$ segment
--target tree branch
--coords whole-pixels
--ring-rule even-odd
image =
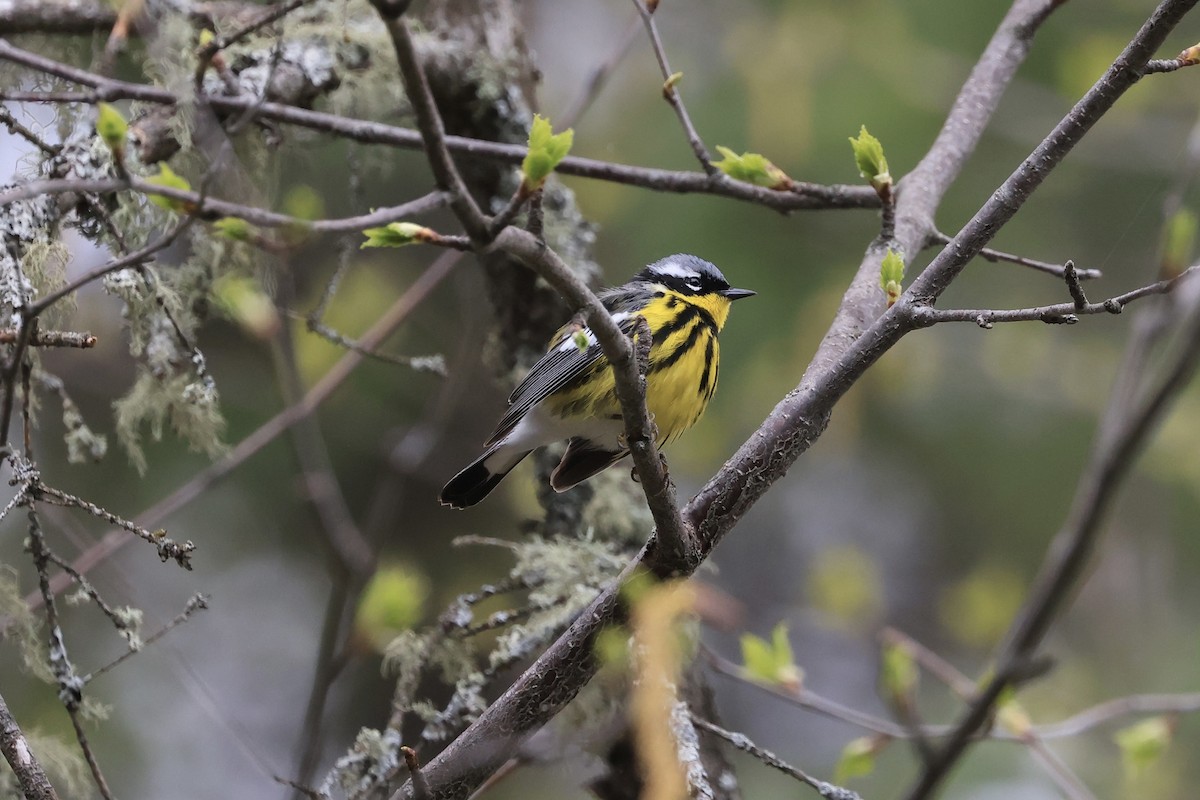
[[[870,187],[797,182],[790,190],[778,191],[735,180],[712,181],[705,173],[636,167],[568,155],[555,170],[560,174],[589,178],[665,192],[711,194],[761,205],[782,212],[801,210],[879,207],[879,198]],[[215,109],[226,112],[239,112],[257,106],[260,118],[296,125],[366,144],[378,144],[408,149],[421,149],[424,143],[418,131],[270,102],[258,104],[256,98],[205,96],[205,101]],[[21,92],[0,92],[0,99],[47,100],[54,102],[109,102],[121,99],[135,99],[162,105],[175,105],[182,100],[174,94],[158,87],[109,79],[16,47],[0,37],[0,60],[13,62],[93,88],[94,92],[44,94]],[[528,147],[448,135],[445,139],[447,150],[462,157],[493,160],[515,165],[522,163]]]
[[[446,133],[426,76],[418,58],[402,11],[393,14],[393,4],[387,0],[371,0],[384,22],[393,43],[406,92],[416,117],[424,151],[439,189],[450,194],[450,206],[470,238],[479,246],[490,241],[488,220],[478,206],[463,181],[446,145]]]
[[[0,696],[0,749],[14,774],[26,800],[58,800],[58,796],[46,775],[44,770],[29,746],[28,742],[8,707],[2,696]]]
[[[900,303],[858,336],[854,320],[869,321],[879,308],[876,272],[865,262],[844,300],[841,312],[799,387],[782,400],[765,422],[687,506],[682,515],[695,526],[703,558],[754,503],[822,433],[835,403],[863,373],[913,326]],[[610,588],[597,597],[573,625],[463,734],[425,768],[435,797],[461,797],[508,757],[517,743],[559,710],[591,676],[596,666],[591,650],[596,633],[617,613],[616,588]],[[1017,0],[968,79],[941,134],[917,170],[902,183],[897,209],[897,237],[916,251],[932,228],[932,211],[973,148],[1002,91],[1028,51],[1033,31],[1058,4],[1052,0]],[[1062,137],[1057,130],[1035,154],[1051,155],[1049,163],[1031,156],[996,195],[1022,202],[1100,115],[1136,80],[1138,59],[1143,64],[1194,0],[1166,0],[1105,78],[1059,126],[1081,126],[1077,136]],[[990,201],[976,216],[970,236],[965,232],[933,262],[940,267],[918,281],[929,300],[935,299],[961,268],[1016,211]],[[643,549],[636,562],[655,569],[655,552]],[[1012,183],[1029,187],[1023,194],[1011,195]],[[870,292],[864,291],[863,276],[869,277]],[[952,252],[956,270],[947,271]]]
[[[1071,302],[1023,309],[1000,310],[988,309],[937,309],[931,306],[915,305],[910,309],[910,318],[916,326],[925,327],[944,322],[972,322],[988,330],[995,323],[1030,321],[1040,321],[1049,324],[1075,324],[1080,316],[1103,314],[1120,314],[1128,304],[1140,299],[1170,292],[1186,279],[1200,272],[1200,264],[1186,270],[1176,277],[1156,282],[1100,302],[1089,303],[1084,298],[1081,305],[1079,299]]]

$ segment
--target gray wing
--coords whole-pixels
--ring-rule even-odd
[[[547,353],[536,362],[524,379],[514,390],[509,399],[509,407],[487,442],[487,446],[497,443],[510,433],[530,409],[575,379],[585,374],[604,358],[602,349],[588,326],[584,326],[578,331],[588,338],[589,345],[582,350],[575,342],[576,331],[569,324],[555,336]],[[627,335],[631,334],[637,322],[637,316],[628,316],[618,319],[618,327]]]

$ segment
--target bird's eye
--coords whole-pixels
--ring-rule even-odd
[[[686,281],[686,285],[689,290],[699,292],[701,287],[699,279],[693,278]]]

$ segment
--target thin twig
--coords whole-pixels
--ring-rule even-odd
[[[84,729],[79,709],[68,707],[67,711],[73,727],[77,742],[88,766],[101,797],[105,800],[115,800],[113,795],[101,770]]]
[[[47,331],[37,330],[27,343],[29,347],[61,347],[87,349],[95,346],[98,340],[95,336],[87,332],[65,331]],[[10,329],[0,329],[0,344],[13,344],[19,339],[19,330]]]
[[[29,487],[29,493],[34,499],[45,502],[56,502],[60,505],[82,509],[93,516],[97,517],[154,545],[162,561],[173,560],[181,567],[191,571],[191,556],[196,546],[190,541],[179,543],[167,536],[164,530],[152,532],[134,522],[129,521],[81,498],[39,483]],[[76,575],[70,576],[76,580],[83,572],[77,571]]]
[[[351,616],[350,612],[376,565],[377,553],[355,520],[338,481],[317,418],[311,416],[290,428],[289,437],[309,503],[318,521],[321,541],[330,556],[326,560],[332,586],[327,601],[312,681],[298,744],[299,762],[298,781],[305,784],[311,780],[321,750],[323,719],[328,695],[346,660],[337,653],[343,646],[344,630]],[[280,330],[273,347],[278,381],[285,402],[292,406],[303,396],[303,385],[290,331]],[[279,289],[284,303],[292,302],[296,290],[291,280],[285,280]]]
[[[430,789],[427,781],[421,770],[416,752],[411,747],[401,747],[401,751],[412,779],[413,791],[412,800],[430,800]]]
[[[48,661],[58,686],[58,696],[70,718],[79,744],[99,792],[105,800],[112,800],[112,795],[82,727],[78,714],[82,699],[83,682],[70,661],[62,631],[56,603],[50,585],[49,574],[50,554],[41,525],[35,502],[28,504],[29,535],[27,540],[38,577],[39,590],[43,600],[47,626],[49,630]]]
[[[962,699],[970,699],[977,689],[977,684],[939,655],[909,635],[893,627],[887,627],[880,634],[881,640],[889,644],[900,644],[906,648],[923,668],[936,677]]]
[[[1043,769],[1059,789],[1067,800],[1096,800],[1095,796],[1069,766],[1050,749],[1044,742],[1039,739],[1032,737],[1025,743],[1033,758]]]
[[[201,63],[210,60],[216,53],[229,47],[262,28],[273,23],[289,13],[307,4],[310,0],[290,0],[266,8],[260,16],[251,22],[225,36],[218,36],[211,41],[196,54]]]
[[[1153,283],[1097,303],[1089,303],[1083,298],[1083,305],[1076,301],[1031,308],[1006,310],[988,309],[939,309],[925,305],[912,306],[909,311],[914,324],[923,327],[945,322],[972,322],[985,329],[991,328],[995,323],[1006,323],[1028,321],[1039,321],[1049,324],[1074,324],[1083,316],[1101,314],[1120,314],[1127,305],[1139,299],[1169,293],[1179,283],[1200,271],[1200,265],[1195,265],[1175,277]]]
[[[1063,266],[1064,278],[1070,295],[1077,311],[1084,309],[1089,305],[1086,295],[1082,287],[1078,273],[1072,260],[1067,260]]]
[[[4,124],[10,131],[20,136],[40,150],[44,155],[51,156],[57,155],[61,150],[60,146],[52,145],[17,120],[6,106],[0,106],[0,123]]]
[[[340,333],[326,325],[314,321],[310,318],[290,311],[289,316],[305,320],[307,329],[313,333],[340,347],[358,352],[368,357],[385,363],[412,368],[419,371],[431,372],[442,376],[446,375],[444,359],[440,354],[420,356],[407,356],[382,352],[365,348],[357,341]]]
[[[184,219],[198,218],[211,221],[226,217],[235,217],[265,228],[286,228],[325,234],[351,233],[405,219],[435,210],[447,204],[449,198],[444,192],[436,191],[397,206],[381,208],[366,214],[343,218],[308,220],[229,201],[205,196],[194,191],[158,185],[134,175],[127,178],[83,179],[75,178],[28,181],[0,192],[0,208],[17,201],[39,196],[72,193],[96,194],[130,190],[146,195],[160,196],[181,202],[189,214]]]
[[[990,248],[983,247],[976,256],[993,263],[1003,262],[1015,264],[1058,277],[1064,277],[1064,265],[1024,257]],[[1102,270],[1091,268],[1076,268],[1077,277],[1081,280],[1094,280],[1103,277]],[[940,231],[933,231],[929,237],[929,243],[934,244],[947,245],[954,238]]]
[[[101,597],[95,588],[88,580],[73,569],[67,561],[51,551],[47,551],[48,560],[67,573],[88,597],[110,621],[118,632],[124,633],[130,629],[129,623]],[[82,682],[87,683],[86,676]]]
[[[447,148],[445,129],[422,66],[416,53],[406,19],[386,0],[371,0],[384,22],[393,43],[407,95],[413,108],[424,149],[438,188],[450,194],[450,206],[471,239],[480,245],[490,241],[488,221],[467,188]]]
[[[758,746],[744,734],[729,731],[692,713],[691,720],[698,727],[724,740],[734,747],[753,756],[768,765],[813,788],[826,800],[861,800],[860,796],[855,792],[815,778],[784,761],[770,751]]]
[[[1059,722],[1037,726],[1035,730],[1038,737],[1044,739],[1062,738],[1078,735],[1119,718],[1133,714],[1176,714],[1200,712],[1200,693],[1182,693],[1178,694],[1142,694],[1116,698],[1096,705]]]
[[[141,265],[155,254],[171,245],[191,224],[191,218],[184,218],[177,222],[168,232],[141,248],[118,258],[113,259],[70,282],[59,289],[40,298],[28,308],[28,316],[37,317],[50,307],[64,298],[69,296],[90,283],[116,271],[132,266]]]
[[[209,597],[203,594],[195,594],[187,603],[182,612],[142,641],[138,649],[131,648],[114,660],[84,676],[82,679],[85,684],[110,671],[128,659],[156,642],[173,629],[187,621],[196,611],[208,609],[208,603]]]
[[[572,101],[568,103],[565,110],[555,118],[555,123],[565,128],[574,126],[587,110],[592,106],[613,73],[632,48],[643,25],[639,15],[632,18],[609,55],[593,69]]]
[[[671,69],[657,27],[652,9],[642,0],[632,0],[647,31],[664,82],[662,88],[663,97],[674,110],[684,131],[688,143],[706,175],[712,178],[718,178],[724,175],[711,163],[711,157],[691,120],[677,88],[678,76]]]

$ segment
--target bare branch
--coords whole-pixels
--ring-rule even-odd
[[[712,178],[724,175],[711,162],[711,157],[692,122],[676,86],[679,76],[672,72],[657,28],[652,9],[642,0],[632,0],[645,26],[664,81],[662,91],[664,98],[675,112],[683,128],[689,144],[703,171]],[[657,0],[655,0],[653,8],[657,9]]]
[[[450,206],[472,240],[478,244],[489,242],[489,222],[469,192],[447,148],[445,130],[425,74],[417,56],[406,22],[400,13],[393,13],[393,6],[385,0],[371,0],[383,19],[393,43],[407,95],[414,111],[427,158],[439,188],[451,195]]]
[[[26,800],[58,800],[58,796],[3,698],[0,695],[0,749],[13,772]]]
[[[990,262],[1007,262],[1026,267],[1059,277],[1064,277],[1064,266],[1059,264],[1032,259],[984,247],[976,255]],[[1103,274],[1101,270],[1088,268],[1076,268],[1076,274],[1080,280],[1092,280],[1101,278]],[[945,245],[952,241],[953,237],[939,231],[935,231],[930,234],[929,242]]]
[[[413,787],[413,800],[427,800],[431,797],[429,785],[422,772],[416,752],[411,747],[402,747],[401,750],[407,767],[410,773]]]
[[[32,334],[27,344],[31,347],[61,347],[85,349],[89,349],[95,346],[98,338],[88,332],[64,331],[44,331],[38,330]],[[19,330],[9,329],[0,329],[0,344],[13,344],[19,339]]]
[[[691,719],[696,726],[713,734],[724,740],[736,748],[753,756],[764,763],[815,789],[826,800],[861,800],[860,796],[855,792],[812,777],[801,770],[785,762],[773,753],[756,745],[745,734],[732,732],[692,714]]]
[[[223,217],[235,217],[265,228],[287,227],[322,233],[341,233],[354,232],[423,214],[446,205],[449,198],[444,192],[436,191],[397,206],[384,207],[363,215],[341,218],[309,220],[203,195],[193,191],[158,185],[136,176],[126,179],[51,179],[30,181],[0,192],[0,207],[32,197],[70,193],[87,193],[94,194],[133,190],[145,195],[157,195],[182,202],[191,216],[211,221]]]
[[[1186,279],[1200,271],[1200,264],[1190,268],[1174,278],[1160,281],[1096,303],[1088,303],[1085,297],[1081,297],[1082,305],[1077,301],[1024,309],[1002,310],[974,309],[957,309],[941,310],[930,306],[916,305],[909,308],[913,323],[922,327],[944,322],[973,322],[986,330],[996,323],[1038,321],[1050,324],[1075,324],[1081,316],[1101,314],[1121,314],[1126,305],[1140,299],[1169,292]]]
[[[1078,735],[1118,718],[1134,714],[1175,714],[1200,712],[1200,693],[1182,693],[1178,694],[1145,694],[1116,698],[1096,705],[1059,722],[1041,725],[1036,728],[1037,735],[1043,739],[1061,738]]]
[[[635,167],[568,155],[556,168],[557,173],[607,181],[670,193],[704,193],[745,201],[783,212],[798,210],[879,207],[879,198],[870,187],[797,182],[790,190],[778,191],[735,180],[713,181],[704,173]],[[108,79],[16,47],[0,37],[0,58],[94,88],[93,92],[43,95],[52,102],[94,102],[134,99],[157,104],[174,105],[181,101],[175,94],[157,87]],[[283,104],[267,102],[258,107],[260,117],[320,131],[365,144],[380,144],[409,149],[423,148],[423,141],[418,131],[299,108]],[[445,136],[446,148],[455,155],[519,164],[526,155],[527,147],[455,136]],[[256,105],[255,98],[206,96],[208,104],[219,111],[238,112]],[[0,91],[0,99],[38,100],[41,95]]]
[[[138,649],[130,649],[114,660],[86,675],[82,679],[85,684],[110,671],[137,653],[156,642],[169,632],[190,619],[196,611],[208,609],[208,596],[201,594],[195,594],[186,604],[183,611],[166,624],[149,636],[145,638]]]

